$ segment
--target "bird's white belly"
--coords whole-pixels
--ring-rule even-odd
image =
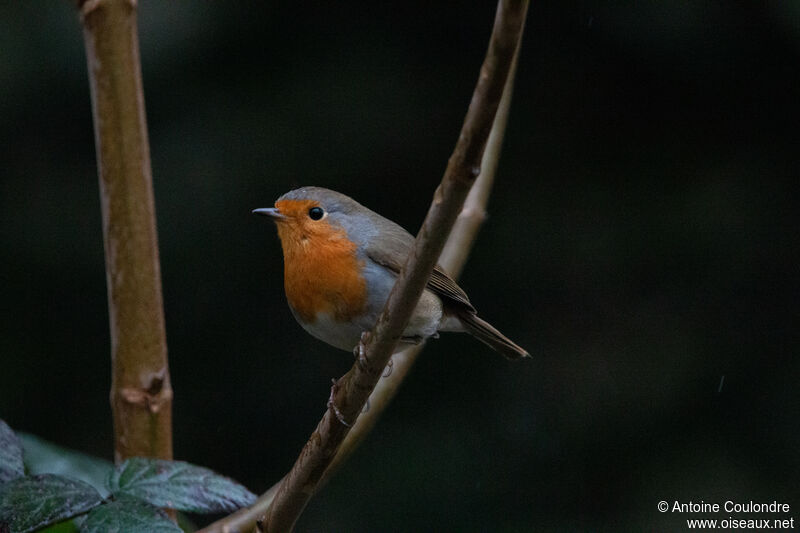
[[[362,330],[356,325],[350,323],[337,321],[327,313],[318,313],[314,321],[305,323],[299,320],[298,321],[307,332],[318,339],[337,348],[349,351],[353,350],[358,344]]]
[[[326,343],[342,350],[351,351],[357,346],[363,332],[371,330],[377,319],[380,310],[376,307],[372,313],[368,313],[359,320],[348,322],[338,321],[328,313],[317,313],[314,322],[303,322],[292,309],[298,322],[309,334]],[[441,301],[429,291],[425,291],[422,296],[403,334],[406,339],[415,343],[423,339],[436,335],[442,316]],[[400,341],[396,351],[406,348],[409,343]]]

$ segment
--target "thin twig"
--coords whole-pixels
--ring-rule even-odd
[[[136,0],[77,0],[83,26],[91,91],[102,213],[112,349],[112,376],[111,395],[115,440],[115,459],[119,461],[132,456],[148,456],[172,459],[172,437],[171,420],[172,390],[169,377],[149,149],[146,126],[137,30]]]
[[[469,193],[439,259],[439,263],[455,280],[459,277],[471,251],[479,230],[486,219],[486,208],[499,163],[499,159],[508,119],[521,41],[520,37],[497,111],[481,162],[481,173]]]
[[[486,208],[497,168],[509,111],[519,50],[518,46],[508,77],[481,163],[481,172],[465,200],[464,205],[446,242],[438,262],[453,278],[457,279],[464,266],[471,251],[479,229],[486,218]],[[425,345],[420,344],[393,355],[391,359],[393,364],[391,374],[378,382],[369,398],[369,409],[360,415],[344,440],[332,462],[324,474],[320,484],[324,484],[339,467],[344,463],[373,427],[398,390]]]
[[[519,48],[518,44],[481,164],[481,172],[467,198],[439,259],[438,263],[454,277],[462,270],[481,224],[485,219],[485,211],[497,166],[510,104]],[[318,487],[324,484],[350,456],[374,426],[408,374],[424,345],[419,345],[392,355],[393,368],[390,376],[380,379],[369,397],[370,409],[360,415],[340,446],[319,483]],[[241,533],[251,530],[259,517],[265,514],[272,502],[281,482],[278,482],[258,499],[255,504],[205,527],[198,533]]]
[[[350,371],[337,382],[332,392],[332,409],[327,410],[293,467],[283,480],[267,513],[257,527],[272,533],[290,531],[310,498],[314,494],[325,471],[331,463],[350,427],[345,421],[355,421],[380,377],[422,293],[472,185],[478,176],[484,150],[506,82],[520,37],[528,4],[527,0],[500,0],[487,55],[457,143],[414,246],[377,322],[364,343],[366,364],[355,364]]]

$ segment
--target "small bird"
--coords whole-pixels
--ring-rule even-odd
[[[400,226],[365,207],[346,195],[320,187],[302,187],[286,193],[275,202],[275,207],[254,209],[253,213],[269,217],[276,223],[284,257],[284,286],[289,306],[298,323],[313,336],[335,347],[350,351],[357,347],[363,332],[371,330],[378,318],[401,269],[414,244],[414,237]],[[438,265],[433,272],[397,347],[398,351],[430,337],[437,337],[440,331],[467,332],[509,359],[529,357],[528,353],[478,316],[466,294]]]

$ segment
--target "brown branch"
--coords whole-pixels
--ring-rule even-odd
[[[455,277],[462,269],[481,224],[485,219],[485,210],[499,159],[499,155],[508,115],[519,48],[518,44],[481,164],[481,171],[467,198],[438,262]],[[422,344],[392,355],[393,368],[390,377],[380,379],[369,397],[369,410],[361,414],[341,444],[319,483],[317,488],[324,484],[351,455],[373,427],[394,396],[422,350]],[[256,503],[203,528],[197,533],[241,533],[251,530],[257,521],[269,508],[282,481],[280,481],[260,497]]]
[[[115,460],[120,461],[131,456],[149,456],[170,459],[172,455],[171,409],[172,395],[168,368],[152,185],[151,167],[146,125],[137,32],[136,0],[78,0],[78,6],[83,26],[91,91],[102,212],[111,336],[112,376],[111,395],[115,440]]]
[[[363,345],[367,363],[363,365],[356,363],[349,372],[336,383],[332,392],[332,408],[328,409],[292,468],[283,480],[267,513],[259,524],[259,528],[272,533],[290,531],[310,498],[314,494],[325,471],[331,463],[350,427],[344,421],[355,421],[382,373],[422,293],[472,185],[479,174],[482,157],[521,34],[528,2],[524,0],[500,0],[488,51],[457,143],[414,246],[378,320]]]
[[[481,162],[481,173],[469,193],[439,259],[439,263],[454,279],[458,279],[470,253],[479,230],[486,218],[486,208],[499,163],[500,153],[508,119],[521,41],[520,35],[503,92]]]
[[[464,266],[471,251],[479,229],[486,218],[486,208],[499,161],[500,149],[502,144],[509,111],[519,50],[518,45],[481,162],[481,171],[467,197],[437,262],[456,280]],[[331,464],[325,472],[320,484],[324,484],[350,456],[373,427],[398,390],[425,345],[420,344],[393,355],[391,375],[379,380],[369,397],[369,409],[360,415],[344,440]]]

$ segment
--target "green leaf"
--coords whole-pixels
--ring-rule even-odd
[[[50,474],[18,478],[0,486],[0,531],[8,531],[12,533],[22,533],[35,530],[67,519],[86,512],[101,503],[102,499],[95,489],[84,482]]]
[[[78,533],[79,529],[76,524],[76,520],[67,520],[51,526],[39,531],[38,533]]]
[[[254,502],[257,497],[241,485],[208,469],[180,461],[169,461],[146,458],[130,458],[120,465],[111,473],[108,483],[112,493],[132,496],[146,501],[156,506],[198,513],[230,512]]]
[[[22,449],[19,438],[3,420],[0,420],[0,484],[24,476],[24,466],[22,456]]]
[[[31,434],[20,432],[19,436],[24,450],[24,462],[31,474],[52,473],[80,480],[90,484],[105,498],[108,494],[105,482],[114,466],[110,461],[58,446]]]
[[[182,533],[181,529],[167,517],[166,513],[155,507],[139,500],[128,498],[122,498],[116,501],[99,506],[91,511],[80,529],[80,533]]]
[[[197,531],[198,527],[186,514],[182,512],[177,512],[177,523],[180,529],[185,533],[191,533]]]

